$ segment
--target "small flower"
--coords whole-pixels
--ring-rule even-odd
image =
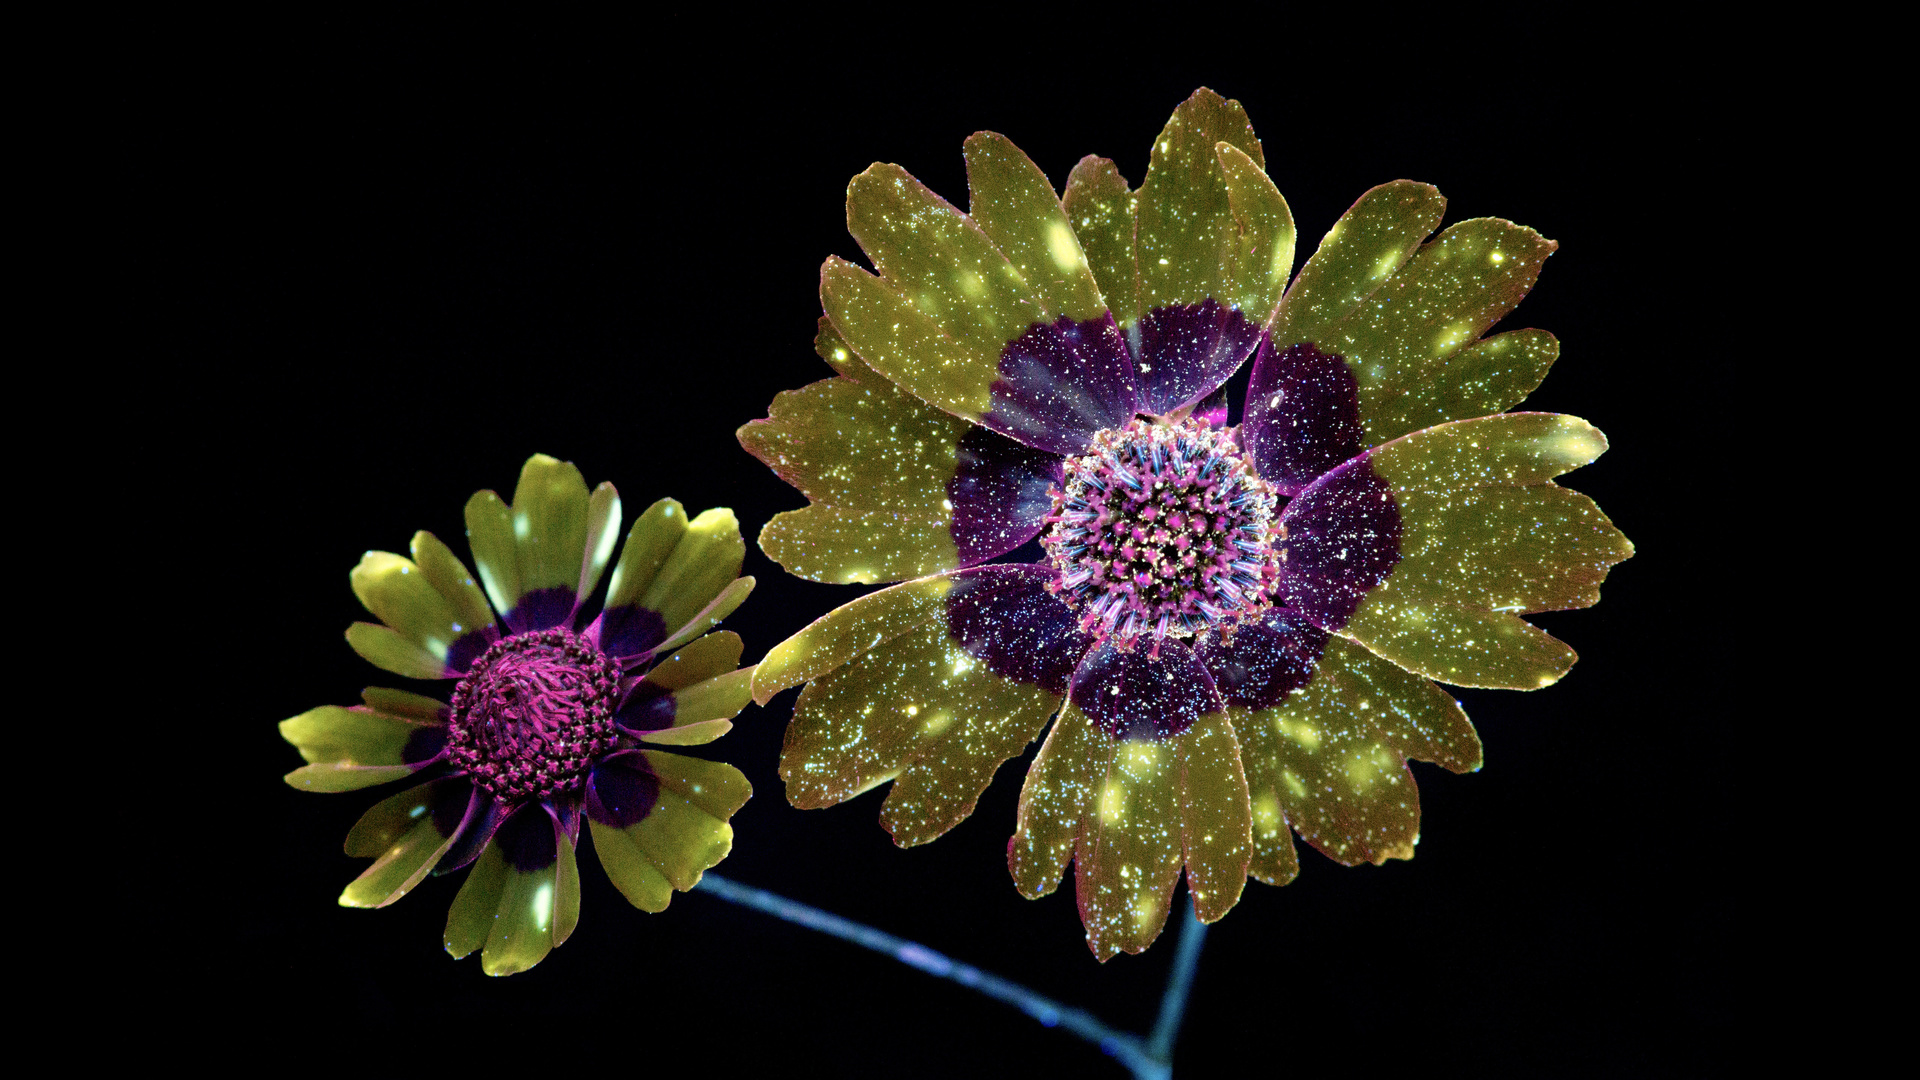
[[[813,503],[772,520],[759,543],[792,574],[828,582],[903,581],[842,606],[769,652],[753,679],[758,701],[803,682],[780,767],[796,806],[827,806],[891,780],[881,820],[902,846],[930,841],[965,818],[997,768],[1053,724],[1026,778],[1008,865],[1025,896],[1051,893],[1072,861],[1088,943],[1098,958],[1144,949],[1159,933],[1183,867],[1200,919],[1213,922],[1236,903],[1247,876],[1282,885],[1298,873],[1290,830],[1342,864],[1412,857],[1420,815],[1408,757],[1466,772],[1480,765],[1480,744],[1457,701],[1437,684],[1532,689],[1556,682],[1575,655],[1521,615],[1595,604],[1604,573],[1633,549],[1590,500],[1551,482],[1604,451],[1602,435],[1576,417],[1506,412],[1537,387],[1558,351],[1552,335],[1532,329],[1481,337],[1523,298],[1555,244],[1505,220],[1462,221],[1429,240],[1445,204],[1431,186],[1401,180],[1368,191],[1332,228],[1290,286],[1295,229],[1240,106],[1203,89],[1180,106],[1154,144],[1145,183],[1133,190],[1107,159],[1083,158],[1058,197],[1041,171],[1003,136],[980,132],[965,142],[972,212],[960,213],[896,166],[874,165],[849,185],[848,223],[878,274],[834,258],[824,265],[818,351],[839,376],[781,395],[740,440]],[[1229,426],[1228,379],[1252,359],[1241,424]],[[1039,562],[983,565],[1037,538]]]
[[[424,530],[412,538],[411,557],[369,551],[350,575],[354,592],[381,623],[356,622],[346,636],[361,657],[410,679],[457,679],[448,703],[398,689],[368,688],[360,706],[323,706],[281,723],[281,732],[310,763],[285,777],[293,787],[330,792],[354,790],[432,770],[436,777],[374,805],[348,833],[347,854],[377,859],[339,898],[342,906],[382,907],[400,898],[427,876],[473,866],[449,913],[444,943],[456,960],[478,949],[487,975],[524,972],[567,938],[578,921],[580,885],[575,853],[584,814],[607,876],[635,906],[657,913],[727,855],[733,840],[728,820],[752,794],[745,776],[729,765],[643,747],[708,743],[724,734],[749,697],[751,669],[736,670],[743,646],[737,634],[711,631],[747,597],[755,580],[738,576],[745,548],[731,510],[709,510],[690,521],[674,499],[659,500],[636,521],[615,566],[601,612],[579,630],[577,617],[611,559],[621,522],[621,501],[609,482],[590,492],[575,465],[537,454],[525,463],[511,505],[489,490],[473,495],[464,514],[481,584],[448,547]]]

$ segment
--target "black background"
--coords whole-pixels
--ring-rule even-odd
[[[217,820],[193,862],[218,864],[220,901],[196,906],[197,957],[223,992],[202,1023],[278,1025],[349,1043],[399,1033],[442,1057],[507,1050],[631,1056],[636,1070],[690,1052],[720,1076],[773,1067],[804,1075],[1122,1074],[1073,1037],[887,960],[693,892],[657,916],[632,910],[583,855],[583,919],[574,937],[528,974],[495,980],[443,954],[439,931],[461,876],[430,880],[389,910],[349,911],[333,901],[362,864],[339,852],[345,830],[377,794],[299,794],[277,779],[299,762],[273,722],[392,679],[353,656],[340,634],[361,613],[345,575],[366,548],[399,550],[423,527],[463,550],[460,507],[478,487],[509,492],[526,455],[545,451],[619,486],[630,516],[661,495],[740,515],[759,589],[728,625],[747,640],[747,661],[859,590],[790,579],[750,543],[761,523],[804,500],[738,447],[733,432],[778,393],[830,374],[811,351],[821,259],[860,254],[843,227],[845,182],[875,159],[896,162],[964,207],[963,137],[984,128],[1013,138],[1058,185],[1083,153],[1106,155],[1137,185],[1153,138],[1175,105],[1202,84],[1244,103],[1300,230],[1299,261],[1360,192],[1394,177],[1432,181],[1452,200],[1447,218],[1506,216],[1561,242],[1533,295],[1500,327],[1543,326],[1561,337],[1563,358],[1525,407],[1583,415],[1609,434],[1613,450],[1563,482],[1594,496],[1639,547],[1593,609],[1538,618],[1583,655],[1568,679],[1542,693],[1460,692],[1486,743],[1486,768],[1467,777],[1416,764],[1425,815],[1417,860],[1343,869],[1301,844],[1302,875],[1282,890],[1255,883],[1209,938],[1176,1061],[1186,1077],[1258,1071],[1693,1072],[1723,1051],[1736,977],[1726,967],[1737,918],[1726,909],[1730,713],[1708,695],[1732,648],[1690,621],[1722,588],[1702,539],[1720,507],[1676,464],[1697,455],[1697,419],[1724,406],[1728,373],[1693,256],[1712,232],[1718,137],[1741,89],[1650,50],[1576,63],[1580,36],[1522,27],[1378,51],[1358,25],[1320,43],[1244,26],[1203,47],[1146,29],[1102,45],[956,31],[879,49],[811,35],[742,46],[670,21],[631,40],[582,29],[473,50],[427,34],[342,25],[170,72],[137,134],[139,155],[172,203],[155,218],[198,268],[183,287],[185,422],[157,447],[172,467],[167,512],[193,516],[198,566],[224,566],[205,705],[224,742],[195,812]],[[723,873],[906,936],[1139,1031],[1151,1026],[1178,925],[1144,955],[1094,963],[1067,887],[1036,903],[1015,894],[1003,860],[1027,755],[1003,767],[971,818],[931,846],[899,851],[877,823],[880,791],[828,811],[793,810],[774,771],[790,692],[711,747],[755,784]]]

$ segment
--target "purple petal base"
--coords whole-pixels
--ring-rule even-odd
[[[659,788],[658,780],[647,766],[644,758],[638,751],[626,751],[609,756],[598,763],[590,774],[587,783],[584,810],[589,818],[604,825],[625,828],[646,818],[657,801]]]
[[[615,714],[615,724],[634,733],[657,731],[672,726],[677,711],[671,691],[652,683],[637,681],[630,694]]]
[[[462,819],[457,827],[458,836],[432,872],[437,876],[463,868],[478,858],[500,827],[508,810],[489,793],[475,784]]]
[[[954,574],[954,587],[948,595],[946,617],[949,636],[996,675],[1014,682],[1039,686],[1052,693],[1064,693],[1074,672],[1092,643],[1079,629],[1073,611],[1045,588],[1056,576],[1049,566],[1024,564],[981,567]]]
[[[448,731],[444,726],[426,726],[415,729],[402,749],[401,760],[403,764],[423,766],[440,757],[446,746]]]
[[[572,587],[558,586],[531,590],[523,594],[516,603],[512,611],[506,614],[505,620],[512,629],[521,633],[552,628],[569,624],[577,607],[577,595]]]
[[[1269,611],[1262,621],[1240,624],[1229,636],[1209,633],[1196,640],[1195,650],[1225,702],[1251,709],[1264,709],[1280,702],[1293,690],[1306,684],[1312,677],[1329,635],[1285,608]]]
[[[1324,353],[1311,343],[1299,343],[1274,353],[1264,338],[1251,374],[1240,438],[1261,477],[1285,495],[1294,495],[1329,471],[1361,453],[1365,433],[1360,418],[1357,382],[1342,356]]]
[[[1038,534],[1051,505],[1048,488],[1062,479],[1062,458],[1057,454],[1029,447],[983,427],[973,427],[958,443],[956,471],[947,484],[947,497],[952,506],[951,532],[962,566],[970,566],[1013,550]]]
[[[1227,381],[1263,337],[1262,329],[1247,320],[1238,310],[1223,306],[1210,297],[1198,304],[1168,306],[1149,311],[1134,328],[1140,411],[1158,416],[1207,396]]]
[[[1375,474],[1366,455],[1359,456],[1333,470],[1292,499],[1280,519],[1285,535],[1279,543],[1283,560],[1279,594],[1286,604],[1320,628],[1334,633],[1342,628],[1369,591],[1383,581],[1399,559],[1400,517],[1388,483]]]
[[[444,837],[454,836],[466,820],[472,803],[472,794],[476,790],[471,780],[464,776],[452,776],[433,782],[435,786],[430,812],[430,816],[436,830]]]
[[[446,670],[455,675],[465,674],[474,660],[486,652],[499,637],[498,629],[490,626],[483,629],[466,633],[453,641],[448,650],[445,660]]]
[[[532,872],[552,866],[558,855],[558,826],[556,820],[543,804],[530,801],[514,811],[498,830],[495,840],[508,866],[517,872]]]
[[[595,624],[598,630],[598,646],[606,654],[618,660],[624,660],[644,653],[665,639],[667,631],[662,617],[656,611],[635,605],[624,605],[604,611]]]
[[[1064,455],[1081,451],[1094,432],[1126,423],[1137,409],[1131,359],[1111,315],[1080,323],[1064,315],[1052,323],[1036,323],[1004,347],[998,365],[998,376],[990,388],[991,408],[978,422],[1028,445]]]
[[[1189,646],[1180,639],[1170,638],[1160,642],[1158,659],[1149,655],[1149,649],[1139,647],[1124,652],[1116,648],[1111,637],[1090,651],[1072,677],[1070,700],[1114,740],[1163,741],[1184,734],[1202,716],[1222,708],[1210,675]]]

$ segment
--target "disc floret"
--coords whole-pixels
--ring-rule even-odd
[[[1229,431],[1190,418],[1174,422],[1140,419],[1095,434],[1085,454],[1065,459],[1063,484],[1050,490],[1054,505],[1041,541],[1060,577],[1049,587],[1079,613],[1081,630],[1127,651],[1146,636],[1155,656],[1166,637],[1189,638],[1212,627],[1227,628],[1268,608],[1278,579],[1276,492],[1252,471]]]
[[[620,681],[620,665],[578,635],[562,628],[509,636],[493,644],[472,666],[452,695],[448,740],[449,759],[499,800],[515,801],[579,790],[595,760],[613,748],[618,737],[613,719]]]

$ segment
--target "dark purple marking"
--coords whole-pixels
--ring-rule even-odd
[[[451,837],[458,831],[472,802],[472,793],[475,787],[466,776],[454,776],[435,781],[430,812],[432,822],[437,832],[443,837]]]
[[[1131,419],[1137,408],[1133,363],[1111,314],[1081,323],[1064,316],[1052,323],[1035,323],[1003,349],[998,365],[998,376],[990,388],[991,408],[978,422],[1028,445],[1061,454],[1078,453],[1095,431],[1120,425]]]
[[[490,626],[479,630],[468,632],[455,639],[449,647],[445,660],[446,669],[452,674],[461,675],[466,673],[473,661],[485,653],[498,638],[499,634],[497,627]]]
[[[658,799],[659,783],[638,751],[626,751],[609,756],[598,763],[588,778],[584,808],[588,817],[604,825],[622,828],[635,824],[647,817]]]
[[[577,606],[577,595],[572,587],[556,586],[527,591],[519,598],[512,611],[506,614],[505,620],[514,631],[522,633],[564,626],[570,629],[570,623]]]
[[[1151,310],[1130,331],[1139,390],[1139,411],[1159,416],[1209,395],[1226,381],[1254,349],[1263,332],[1236,309],[1225,307],[1210,297],[1198,304],[1168,306]]]
[[[437,876],[457,870],[471,864],[483,851],[498,830],[509,808],[476,784],[456,838],[433,872]]]
[[[553,865],[557,856],[557,823],[544,805],[537,801],[524,804],[512,813],[499,829],[495,840],[507,865],[514,871],[525,873],[547,869]]]
[[[1212,632],[1195,639],[1195,650],[1225,702],[1251,709],[1263,709],[1274,705],[1311,680],[1329,635],[1287,609],[1272,609],[1261,620],[1241,623],[1227,635]]]
[[[1294,495],[1331,470],[1359,454],[1364,445],[1357,382],[1345,360],[1340,355],[1321,352],[1313,343],[1299,343],[1274,352],[1264,335],[1251,375],[1240,438],[1261,477],[1285,495]]]
[[[1065,693],[1072,675],[1093,642],[1079,630],[1074,612],[1045,587],[1057,577],[1050,566],[1025,564],[979,567],[954,574],[954,587],[946,598],[948,635],[1000,677],[1024,684],[1037,685],[1051,693]]]
[[[1277,545],[1283,554],[1279,595],[1286,604],[1326,631],[1337,632],[1343,627],[1369,591],[1383,581],[1399,559],[1400,517],[1388,483],[1373,472],[1368,454],[1362,454],[1335,468],[1294,497],[1281,516],[1282,536]]]
[[[1049,487],[1061,481],[1062,459],[1059,455],[1024,445],[984,427],[972,427],[959,441],[955,474],[947,483],[947,497],[952,506],[951,532],[962,566],[970,566],[1008,552],[1037,535],[1051,506]]]
[[[595,624],[597,628],[599,648],[612,657],[622,660],[642,654],[666,638],[666,629],[659,613],[637,605],[624,605],[604,611]]]
[[[676,710],[675,702],[671,691],[655,684],[642,681],[638,683],[614,717],[615,723],[633,733],[656,731],[672,726]]]
[[[1115,740],[1162,741],[1185,734],[1200,717],[1223,708],[1209,673],[1185,641],[1171,638],[1160,642],[1157,659],[1144,647],[1121,652],[1110,638],[1091,650],[1072,676],[1070,701]]]
[[[411,733],[401,752],[401,760],[403,764],[423,766],[440,757],[446,746],[448,731],[445,726],[427,726],[417,728]]]

